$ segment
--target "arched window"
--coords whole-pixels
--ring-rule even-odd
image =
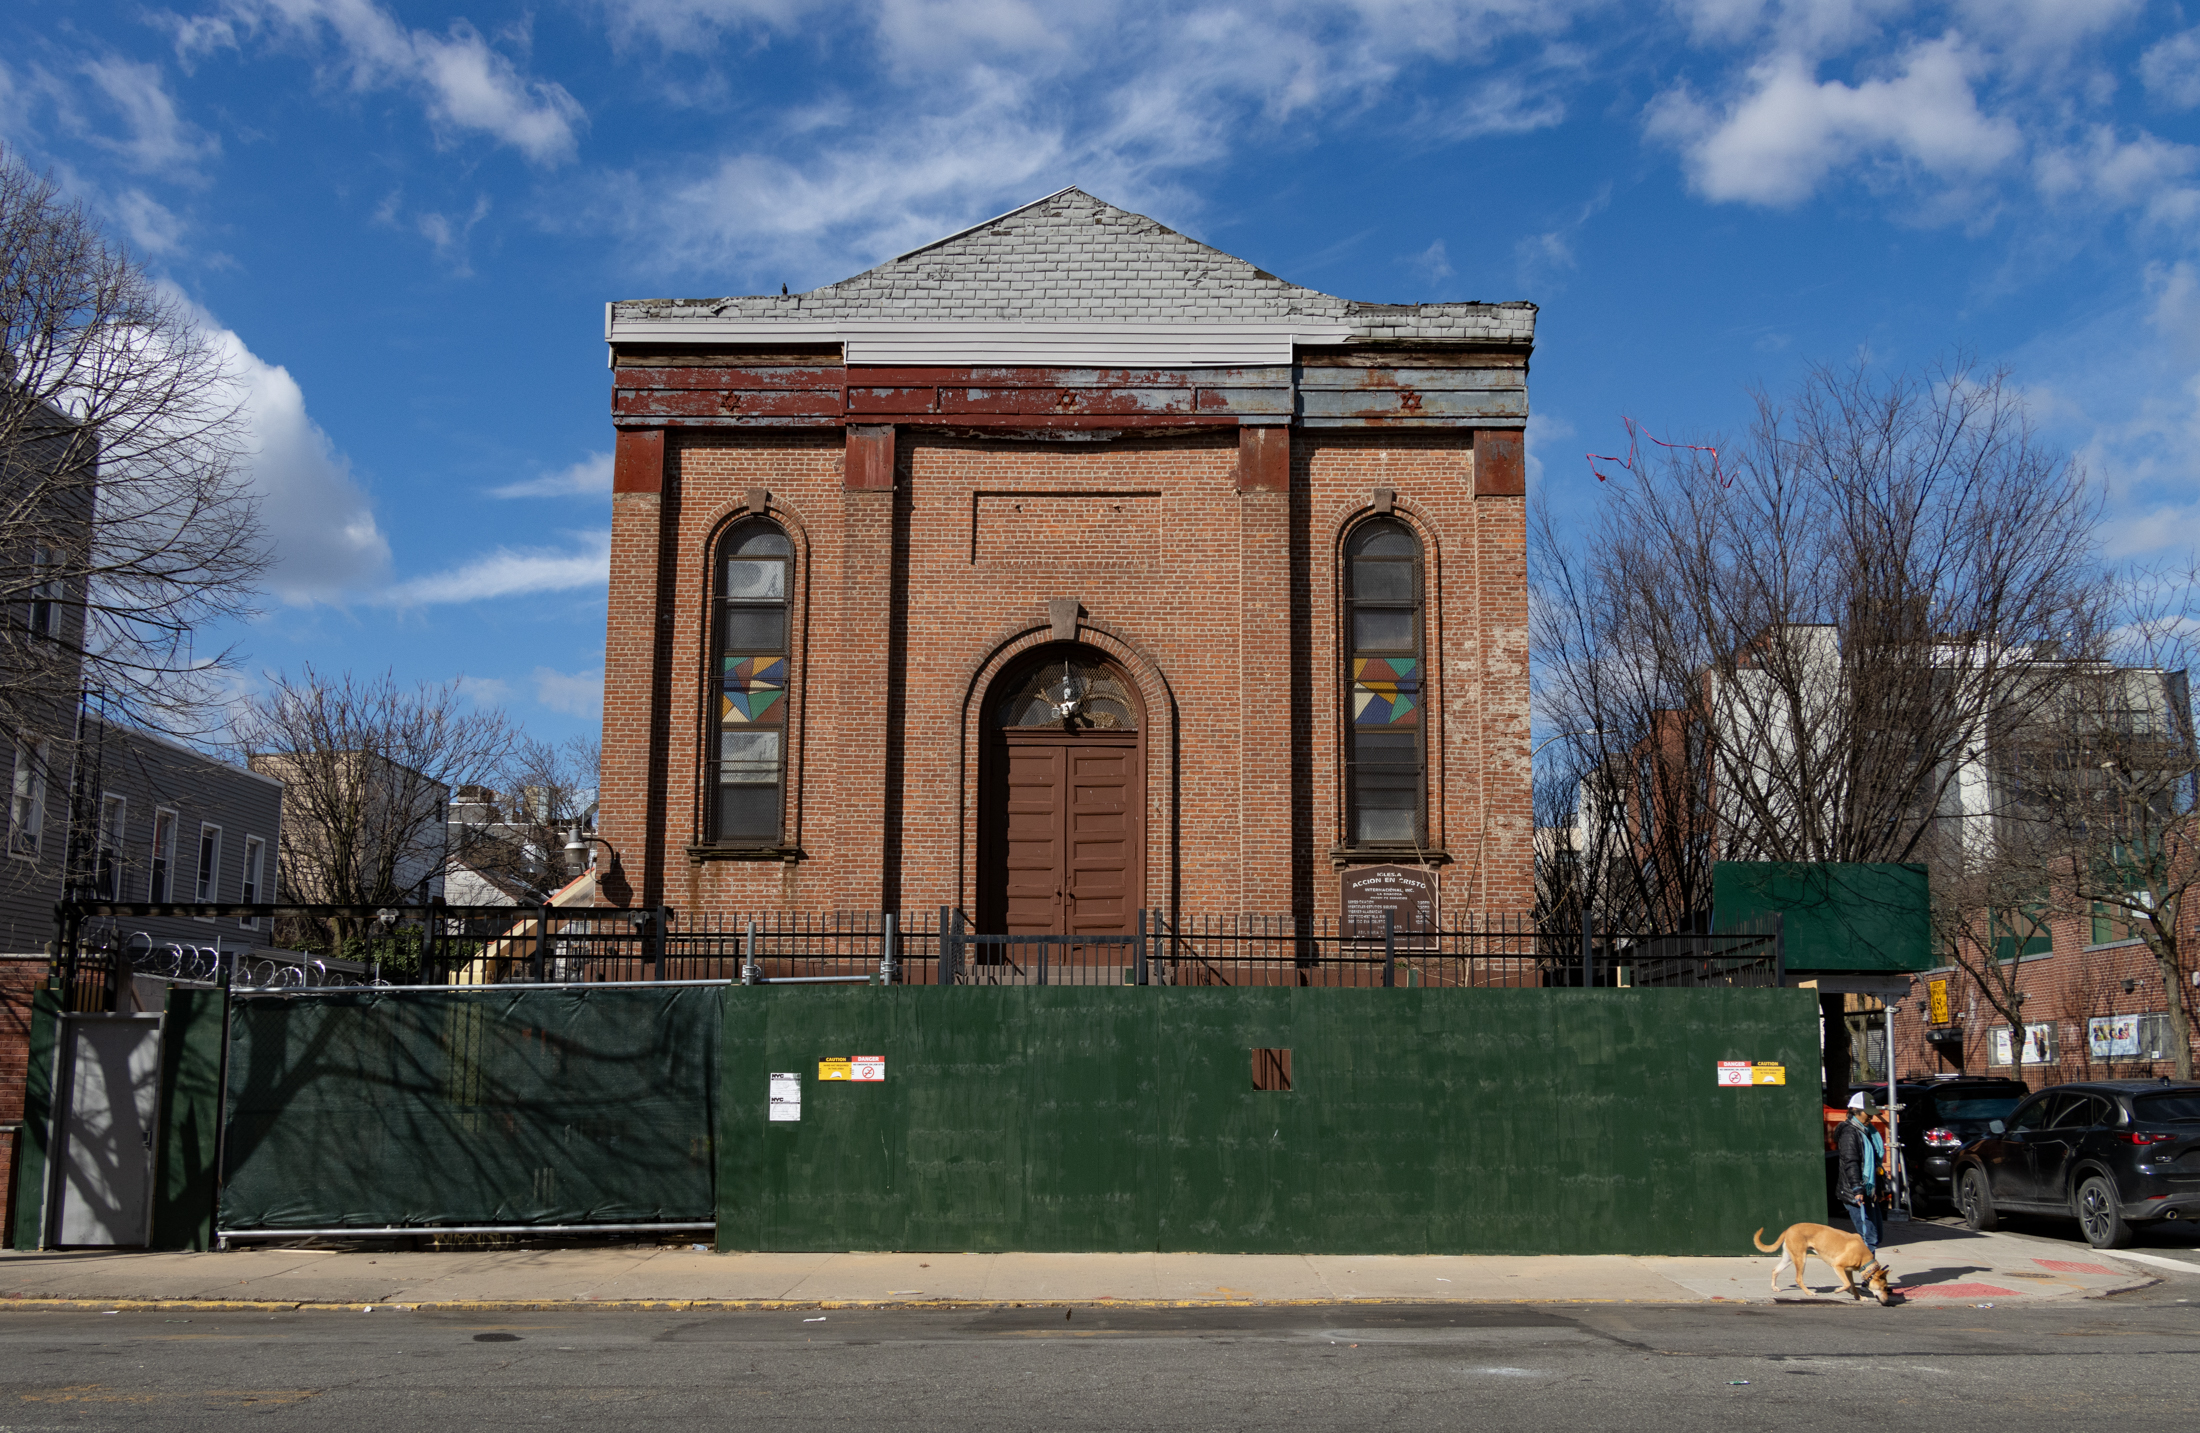
[[[781,843],[788,683],[788,613],[792,548],[784,532],[769,521],[751,520],[734,529],[721,544],[716,574],[716,664],[712,706],[717,736],[710,763],[711,837],[720,844],[767,846]]]
[[[1096,731],[1134,731],[1138,727],[1134,701],[1121,678],[1108,667],[1070,657],[1043,660],[1011,688],[994,712],[996,724],[1002,728]]]
[[[1354,846],[1417,845],[1427,839],[1423,805],[1423,639],[1420,544],[1408,527],[1393,520],[1376,520],[1354,530],[1347,544],[1345,645],[1349,743],[1347,753],[1347,843]]]

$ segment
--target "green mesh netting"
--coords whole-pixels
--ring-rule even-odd
[[[219,1226],[222,1230],[447,1225],[710,1221],[714,1217],[711,1136],[721,997],[717,987],[587,989],[495,987],[470,991],[347,992],[306,997],[251,996],[238,1000],[232,1021]]]

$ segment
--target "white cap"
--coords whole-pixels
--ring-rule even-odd
[[[1870,1094],[1864,1091],[1858,1091],[1852,1094],[1848,1102],[1848,1108],[1855,1110],[1867,1110],[1874,1107],[1874,1103]]]

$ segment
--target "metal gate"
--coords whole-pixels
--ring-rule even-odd
[[[61,1246],[142,1246],[150,1242],[155,1134],[157,1126],[162,1023],[157,1015],[72,1014],[64,1017],[57,1150],[53,1166],[51,1243]]]

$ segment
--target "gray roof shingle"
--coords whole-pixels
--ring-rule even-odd
[[[1354,340],[1440,340],[1525,344],[1533,340],[1536,305],[1527,302],[1394,305],[1353,302],[1293,284],[1147,218],[1112,206],[1076,188],[1069,188],[839,282],[800,294],[625,301],[612,305],[616,319],[778,319],[796,322],[858,321],[1176,323],[1276,323],[1306,321],[1348,324]]]

